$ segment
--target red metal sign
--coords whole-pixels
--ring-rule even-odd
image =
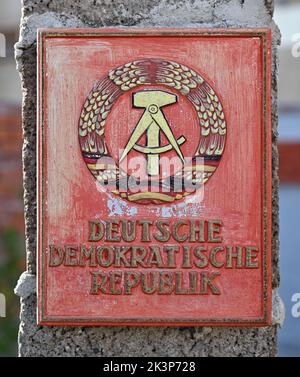
[[[270,107],[270,32],[266,30],[227,30],[167,29],[149,30],[127,29],[50,29],[39,31],[38,42],[39,93],[38,142],[38,318],[39,324],[102,325],[123,324],[146,325],[266,325],[270,323],[271,301],[271,146]]]

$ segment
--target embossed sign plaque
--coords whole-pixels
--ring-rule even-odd
[[[269,30],[125,29],[48,29],[39,31],[38,40],[38,315],[39,324],[130,325],[269,325],[271,310],[271,137],[270,114],[270,34]]]

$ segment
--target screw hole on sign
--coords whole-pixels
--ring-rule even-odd
[[[84,103],[79,121],[79,140],[83,157],[94,178],[109,191],[129,201],[144,204],[152,203],[156,204],[171,203],[195,192],[207,182],[214,173],[218,166],[225,147],[227,126],[223,106],[216,92],[200,74],[184,65],[177,62],[158,59],[145,59],[130,62],[110,70],[106,77],[97,82]],[[129,112],[135,112],[137,118],[134,122],[130,121],[128,125],[122,123]],[[121,98],[131,95],[131,103],[125,109],[120,104]],[[168,168],[161,166],[162,159],[166,157],[170,160],[176,157],[178,161],[170,163]],[[178,117],[182,117],[180,122],[185,128],[178,134],[175,124]],[[184,152],[188,146],[196,142],[193,154]],[[192,119],[196,122],[195,133],[192,132],[191,123],[183,118]],[[124,167],[124,161],[132,166],[136,157],[136,167],[131,170]],[[116,147],[123,150],[119,158],[112,152]],[[133,178],[135,192],[128,184]],[[130,135],[125,135],[126,127],[130,127]],[[135,191],[138,182],[139,192]],[[190,105],[183,105],[186,101]],[[124,137],[121,141],[117,137]]]

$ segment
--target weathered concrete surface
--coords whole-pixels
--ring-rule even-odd
[[[200,27],[273,27],[273,84],[272,103],[273,138],[273,288],[279,287],[278,258],[278,178],[277,174],[278,160],[276,143],[277,139],[277,49],[280,37],[279,32],[272,21],[273,7],[273,0],[84,0],[23,0],[23,15],[21,25],[20,39],[16,46],[16,58],[23,85],[23,117],[24,141],[23,154],[24,176],[24,194],[26,225],[27,273],[20,280],[15,292],[21,296],[21,320],[19,338],[19,355],[25,356],[194,356],[272,356],[277,354],[277,324],[281,323],[283,315],[282,306],[275,289],[274,300],[274,325],[269,328],[134,328],[125,327],[101,328],[42,327],[36,325],[36,295],[32,277],[36,274],[36,28],[41,27],[87,27],[120,26],[150,27],[155,26]]]

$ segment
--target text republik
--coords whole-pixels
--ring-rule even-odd
[[[223,245],[221,231],[223,223],[219,220],[182,220],[176,221],[171,224],[166,220],[151,221],[117,220],[98,221],[92,220],[89,224],[89,233],[88,244],[49,245],[49,267],[65,266],[72,267],[92,267],[90,294],[132,294],[138,286],[144,294],[221,294],[217,282],[221,269],[257,269],[259,265],[259,248],[255,245]],[[101,270],[94,270],[95,267],[101,267]]]

